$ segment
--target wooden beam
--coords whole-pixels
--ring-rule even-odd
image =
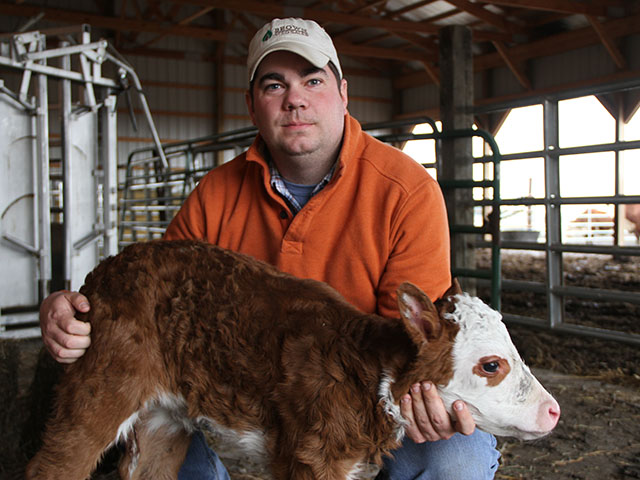
[[[494,41],[493,44],[500,55],[503,59],[510,70],[514,75],[522,87],[528,90],[532,90],[532,85],[527,77],[511,58],[508,51],[506,46],[502,42]]]
[[[136,31],[160,34],[172,29],[172,34],[180,36],[197,38],[221,42],[226,41],[228,37],[227,33],[212,29],[202,27],[184,26],[175,26],[173,30],[171,26],[163,25],[157,22],[141,19],[133,19],[129,17],[112,17],[88,13],[80,11],[25,5],[19,5],[0,3],[0,13],[4,15],[30,17],[37,15],[41,12],[45,14],[45,20],[73,24],[87,23],[93,27],[124,32]]]
[[[148,46],[171,34],[175,31],[177,27],[187,25],[189,24],[198,18],[210,12],[215,7],[203,7],[197,12],[179,21],[175,24],[171,26],[168,30],[158,35],[154,38],[143,44],[143,46]]]
[[[360,46],[345,42],[335,41],[334,43],[339,55],[376,58],[393,60],[420,61],[428,60],[433,62],[437,61],[437,55],[433,54],[427,54],[418,52],[416,53],[404,50],[400,50],[392,48],[384,48]]]
[[[567,14],[580,14],[600,16],[606,16],[608,10],[603,6],[594,5],[584,1],[566,0],[490,0],[490,2],[483,0],[486,3],[532,10],[537,10],[557,12]]]
[[[526,44],[515,46],[510,49],[510,57],[515,61],[522,62],[534,58],[548,57],[557,54],[593,45],[601,42],[591,27],[586,27],[577,31],[563,33],[534,42]],[[636,33],[640,33],[640,14],[610,21],[602,25],[605,31],[613,38]],[[479,72],[498,67],[503,64],[503,60],[497,52],[478,56],[474,60],[474,71]],[[429,77],[423,72],[418,72],[400,77],[394,79],[394,88],[408,88],[429,83]]]
[[[447,0],[447,2],[489,24],[504,32],[508,32],[512,30],[512,28],[506,20],[504,16],[498,15],[484,8],[467,0]]]
[[[627,71],[576,82],[571,82],[559,85],[537,89],[530,91],[511,94],[501,96],[481,98],[475,100],[475,107],[500,103],[500,104],[514,102],[531,97],[539,98],[548,95],[553,95],[564,92],[570,92],[574,90],[583,90],[585,87],[603,85],[640,77],[640,69],[633,71]]]
[[[619,69],[627,69],[627,63],[623,56],[611,37],[605,30],[602,24],[594,17],[588,14],[587,18],[598,36]]]
[[[322,24],[327,22],[355,26],[375,28],[392,31],[423,33],[437,33],[439,26],[410,21],[390,20],[346,13],[310,8],[301,8],[300,16],[310,19]],[[267,3],[255,0],[172,0],[176,2],[204,6],[211,6],[258,15],[270,19],[276,17],[288,16],[288,9],[286,5]]]
[[[421,62],[421,63],[423,67],[424,67],[427,74],[430,78],[434,84],[440,87],[440,79],[439,70],[435,67],[429,63],[425,61]]]
[[[427,5],[434,3],[439,0],[426,0],[411,4],[404,7],[394,11],[389,11],[388,15],[389,18],[395,18],[409,12]]]

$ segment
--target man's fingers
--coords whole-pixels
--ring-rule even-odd
[[[410,395],[406,394],[401,399],[400,404],[400,408],[402,416],[406,422],[405,428],[405,432],[408,437],[416,443],[423,443],[427,441],[427,438],[421,432],[416,423],[413,410],[413,403]]]
[[[455,429],[460,433],[466,435],[472,434],[475,430],[476,426],[475,422],[470,413],[466,405],[463,401],[459,400],[453,403],[453,409],[456,421],[455,424]]]
[[[87,322],[80,321],[74,318],[67,318],[62,322],[61,326],[62,330],[71,335],[76,336],[81,336],[88,337],[91,332],[91,324]]]
[[[413,411],[416,424],[423,436],[429,441],[436,441],[442,438],[436,427],[433,423],[430,410],[431,407],[427,404],[425,397],[425,384],[414,384],[411,389],[411,394],[413,406]]]
[[[451,420],[442,400],[438,394],[436,386],[429,382],[422,382],[422,393],[431,428],[434,430],[436,439],[449,439],[455,432]]]
[[[82,312],[86,312],[90,310],[90,305],[87,298],[79,292],[72,292],[69,296],[69,301],[73,306],[75,310]]]

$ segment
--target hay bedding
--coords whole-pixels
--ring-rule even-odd
[[[532,480],[581,479],[640,479],[640,348],[609,341],[555,334],[513,325],[510,330],[516,344],[526,361],[558,400],[562,408],[562,419],[553,434],[541,440],[523,443],[508,439],[498,440],[503,461],[496,478],[501,480],[522,479]],[[20,479],[24,462],[37,445],[37,431],[40,427],[57,367],[41,358],[41,366],[31,386],[40,347],[39,341],[0,341],[0,480]],[[566,283],[585,286],[607,286],[615,289],[640,291],[640,258],[621,260],[605,256],[567,256],[564,267]],[[596,305],[592,302],[573,300],[567,303],[569,321],[640,334],[640,306],[626,304]],[[503,252],[503,276],[509,279],[543,280],[544,256]],[[264,468],[234,449],[219,444],[218,451],[229,470],[233,480],[260,480],[269,478]],[[542,317],[546,310],[544,297],[518,292],[503,292],[503,310],[510,312]],[[119,478],[112,468],[118,456],[111,454],[101,471],[93,476],[97,480],[114,480]],[[479,265],[486,265],[486,255],[480,255]],[[370,479],[375,473],[374,469],[367,474]],[[212,444],[218,441],[211,437]]]

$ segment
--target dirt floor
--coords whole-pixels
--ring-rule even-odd
[[[562,415],[559,425],[550,436],[534,442],[519,442],[512,439],[499,439],[499,447],[502,454],[501,465],[496,478],[501,479],[553,480],[558,479],[590,479],[599,480],[640,478],[640,348],[619,342],[601,340],[573,335],[560,335],[541,330],[511,325],[509,329],[522,356],[561,405]],[[47,407],[34,399],[45,397],[50,386],[48,380],[55,376],[46,370],[40,370],[40,379],[31,385],[40,342],[32,341],[0,342],[0,455],[0,480],[20,478],[22,465],[35,444],[34,432],[38,427],[38,413]],[[565,256],[564,275],[566,284],[623,290],[640,291],[640,259],[613,259],[609,256]],[[568,322],[614,329],[624,332],[640,333],[640,305],[624,304],[605,304],[591,300],[569,299],[566,304]],[[544,281],[544,257],[539,254],[503,253],[503,276],[508,279]],[[268,479],[264,468],[234,449],[218,444],[217,449],[231,473],[232,480]],[[502,298],[504,312],[543,318],[546,313],[546,301],[543,295],[504,291]],[[108,466],[93,478],[101,480],[118,479]],[[487,258],[481,255],[479,265],[486,264]],[[367,478],[376,474],[373,468]],[[487,294],[480,289],[479,296]]]

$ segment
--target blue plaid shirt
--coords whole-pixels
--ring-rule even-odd
[[[269,169],[271,178],[270,182],[273,188],[285,199],[294,215],[298,213],[303,207],[291,193],[287,187],[282,176],[277,169],[273,161],[269,160]],[[325,187],[330,181],[333,175],[337,162],[314,188],[311,195],[312,197]]]

